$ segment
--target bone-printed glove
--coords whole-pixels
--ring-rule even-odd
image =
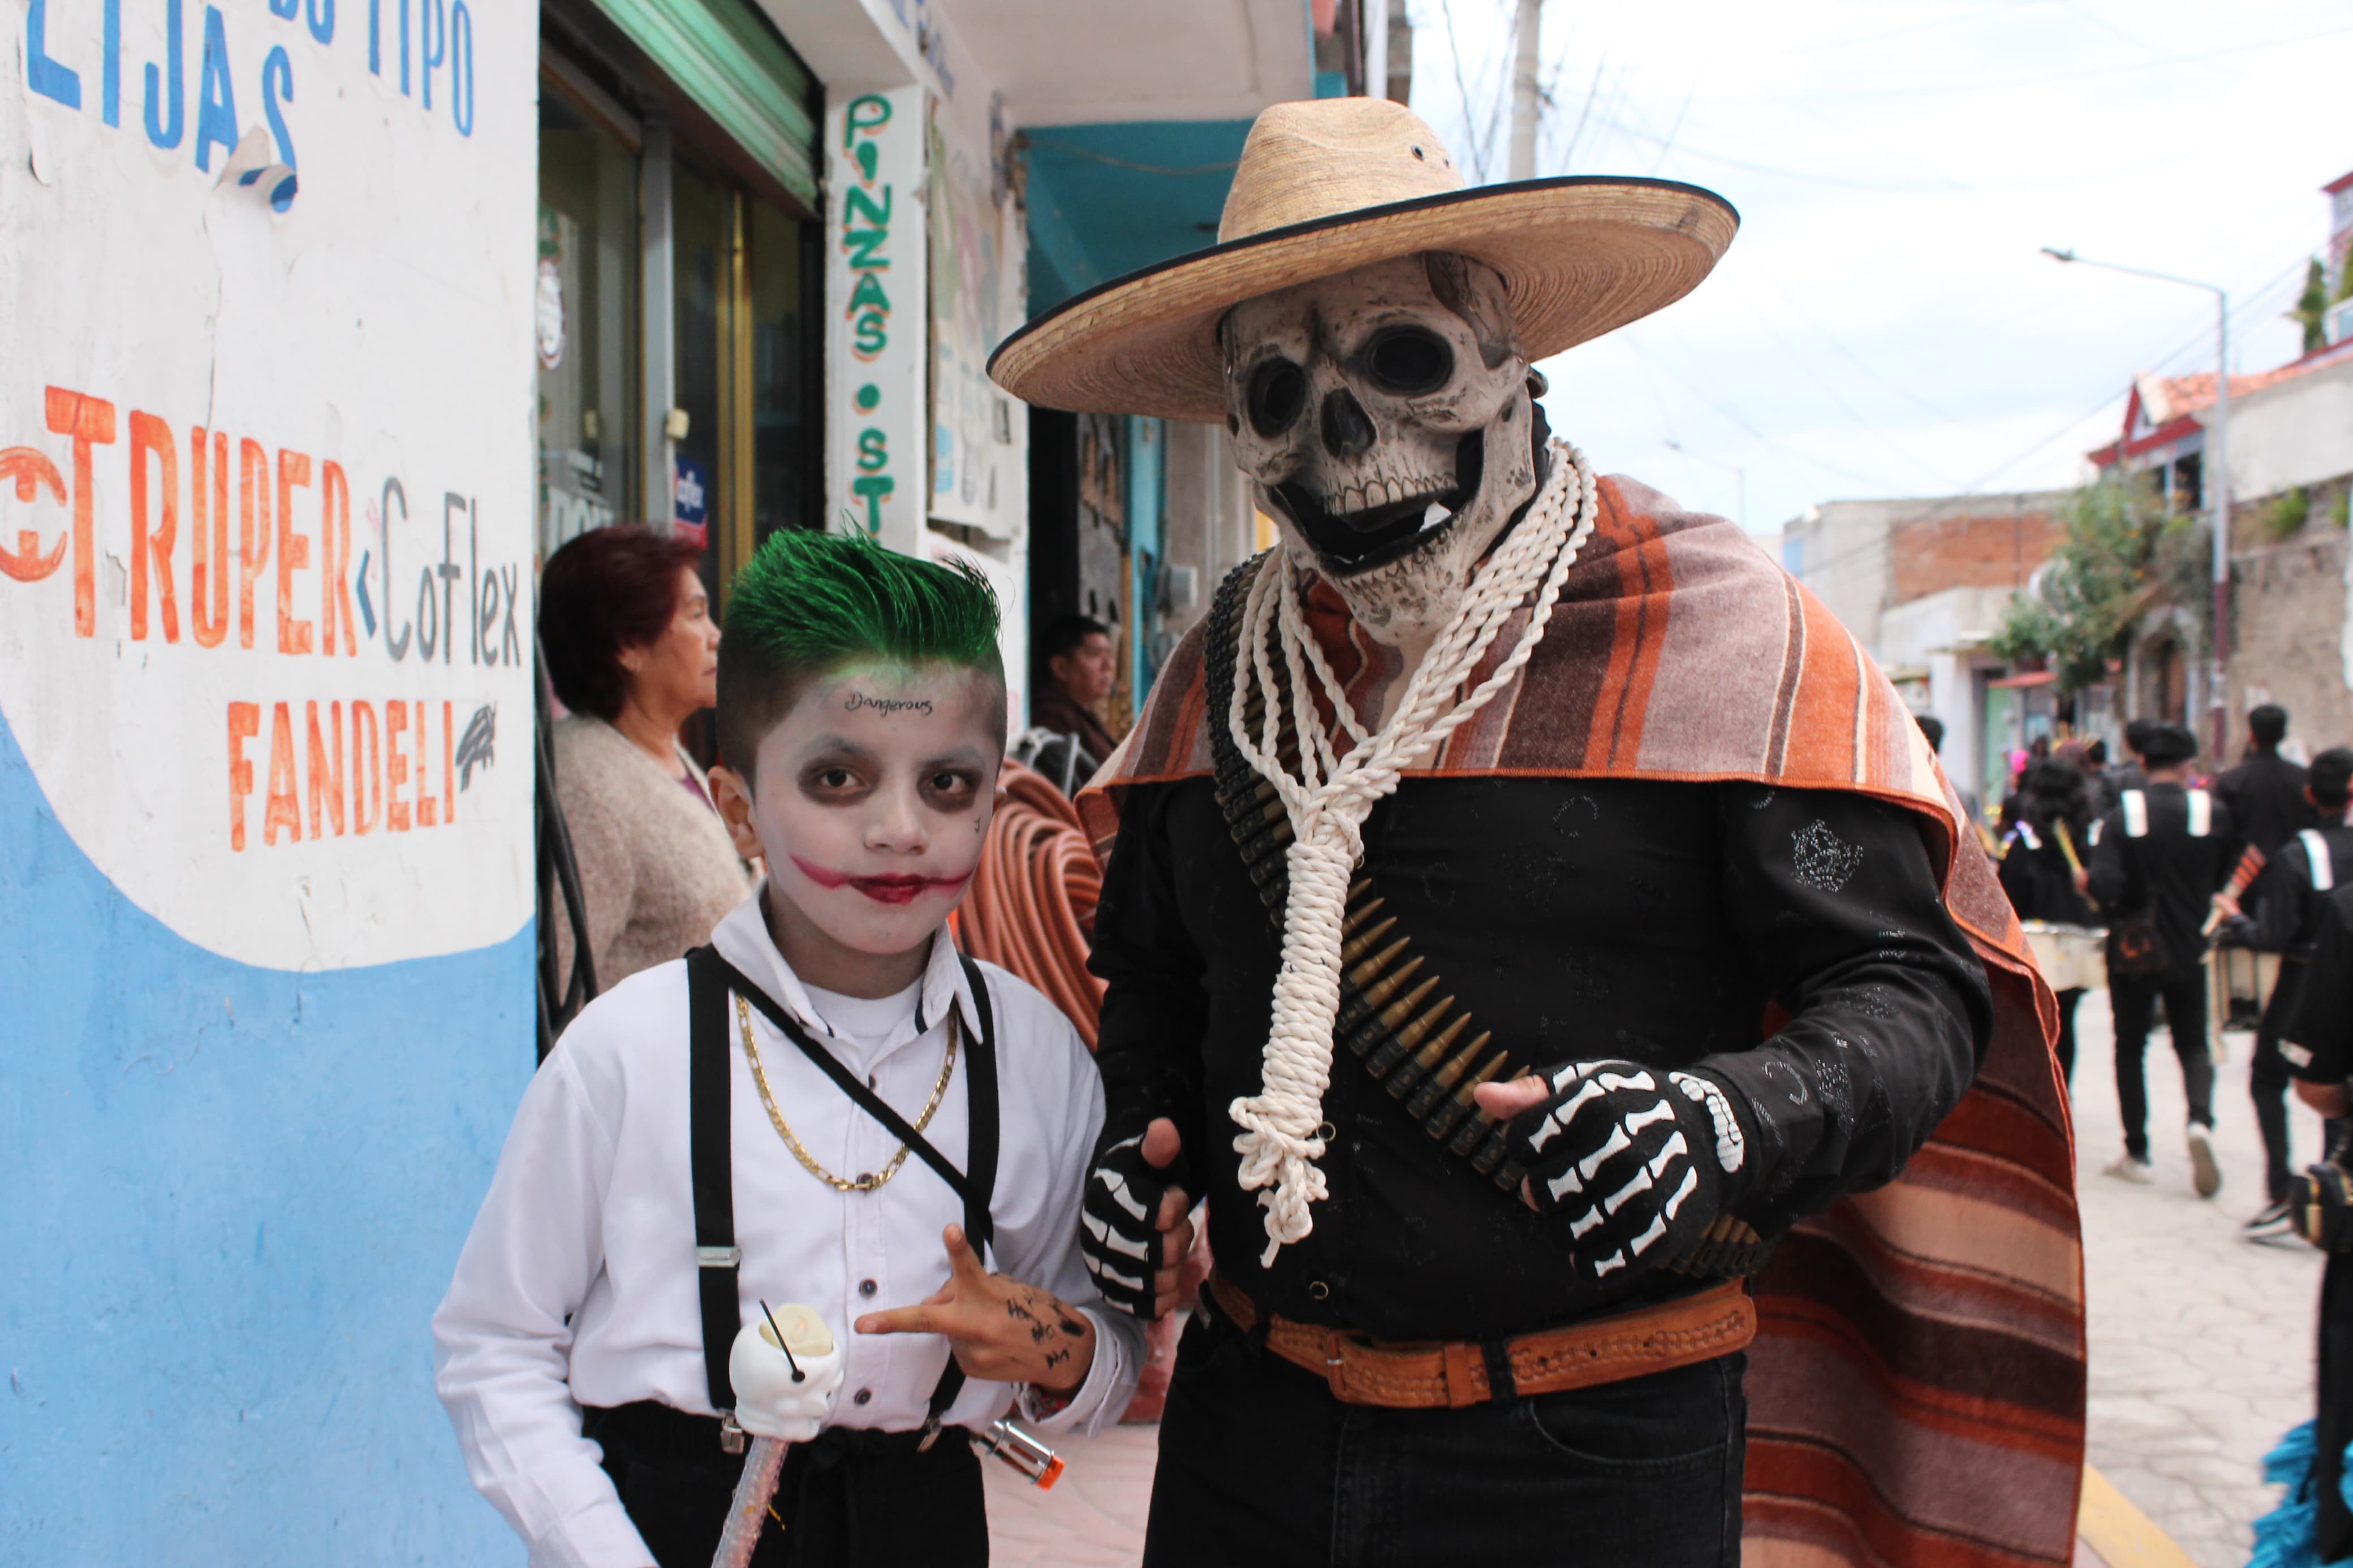
[[[1542,1074],[1553,1089],[1552,1098],[1518,1116],[1512,1124],[1511,1156],[1528,1170],[1527,1189],[1536,1207],[1566,1227],[1577,1272],[1586,1283],[1619,1285],[1694,1247],[1719,1212],[1726,1180],[1746,1163],[1745,1139],[1724,1087],[1704,1073],[1662,1071],[1619,1059],[1568,1063]]]
[[[1107,1128],[1087,1180],[1081,1217],[1082,1259],[1106,1302],[1148,1322],[1156,1316],[1155,1276],[1164,1266],[1165,1232],[1158,1224],[1164,1198],[1171,1188],[1191,1189],[1181,1148],[1167,1163],[1156,1166],[1145,1157],[1145,1132],[1117,1136]],[[1190,1241],[1188,1223],[1184,1239]]]

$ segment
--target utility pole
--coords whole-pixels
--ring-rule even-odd
[[[2201,465],[2201,476],[2212,510],[2212,630],[2210,679],[2213,753],[2218,770],[2226,763],[2230,728],[2227,676],[2231,603],[2229,562],[2232,500],[2228,458],[2228,434],[2230,411],[2228,296],[2218,291],[2218,361],[2214,422],[2208,435],[2206,460]]]
[[[1508,177],[1514,181],[1535,178],[1537,132],[1541,110],[1539,76],[1541,19],[1543,0],[1518,0],[1508,166]]]

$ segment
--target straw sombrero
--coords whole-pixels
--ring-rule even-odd
[[[1568,176],[1465,189],[1451,157],[1426,125],[1403,106],[1382,99],[1349,98],[1275,104],[1261,113],[1247,137],[1213,247],[1097,286],[1029,323],[996,350],[987,369],[997,384],[1027,403],[1077,412],[1124,413],[1215,424],[1227,414],[1216,323],[1234,304],[1267,292],[1394,258],[1436,249],[1467,255],[1492,266],[1506,279],[1525,356],[1532,363],[1630,323],[1684,296],[1706,276],[1737,230],[1737,213],[1715,193],[1672,181]]]

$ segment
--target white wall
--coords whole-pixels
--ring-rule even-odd
[[[1958,587],[1888,608],[1880,618],[1878,658],[1886,668],[1926,668],[1929,678],[1929,711],[1944,722],[1947,731],[1940,756],[1947,770],[1965,789],[1982,788],[1977,775],[1982,721],[1974,676],[1981,657],[1976,651],[2000,620],[2013,590],[1996,587]]]
[[[2232,399],[2228,443],[2232,500],[2252,500],[2353,472],[2353,359]]]

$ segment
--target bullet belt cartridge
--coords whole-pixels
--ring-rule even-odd
[[[1347,1043],[1354,1053],[1367,1058],[1367,1068],[1377,1078],[1385,1077],[1408,1053],[1416,1050],[1452,1007],[1454,997],[1444,997],[1419,1016],[1411,1016],[1411,1009],[1438,984],[1438,977],[1430,976],[1406,996],[1394,1003],[1349,1036]],[[1410,1018],[1409,1022],[1397,1022],[1401,1017]]]
[[[1456,1016],[1439,1034],[1397,1065],[1381,1081],[1391,1097],[1404,1101],[1419,1085],[1442,1068],[1458,1040],[1472,1023],[1471,1016],[1466,1013]]]
[[[1408,1103],[1408,1113],[1423,1121],[1431,1138],[1443,1141],[1475,1105],[1471,1093],[1480,1084],[1486,1082],[1506,1065],[1507,1053],[1500,1051],[1466,1081],[1462,1076],[1493,1037],[1483,1031],[1457,1057],[1431,1076]]]

